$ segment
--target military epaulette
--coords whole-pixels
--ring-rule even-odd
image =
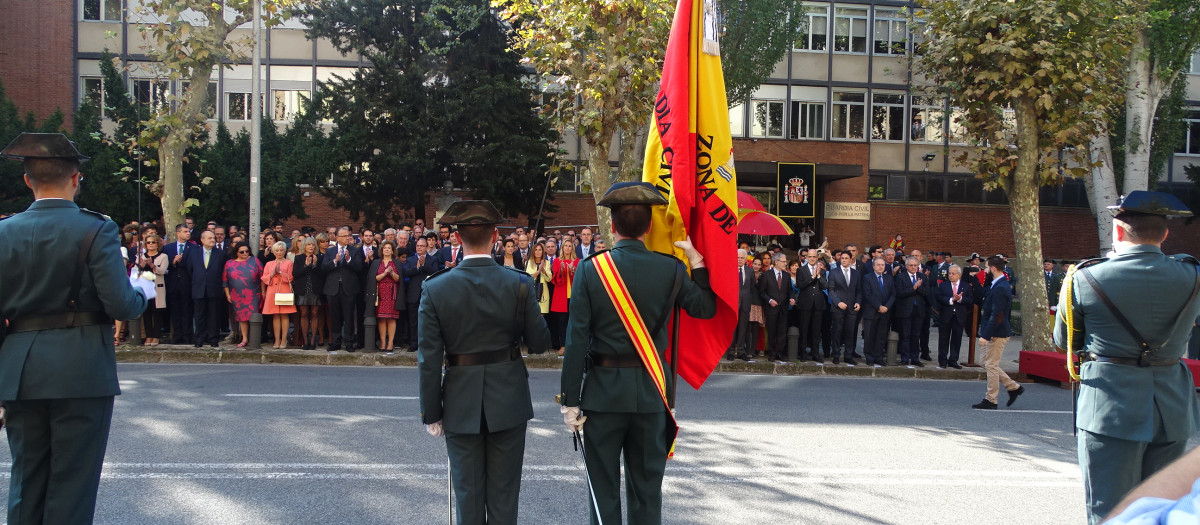
[[[679,264],[683,265],[684,263],[678,259],[678,258],[671,254],[664,253],[656,251],[651,252],[664,257],[665,257]]]
[[[523,270],[514,267],[502,266],[501,267],[511,271],[515,272],[524,277],[530,277],[528,273]]]
[[[603,253],[610,251],[610,249],[603,249],[605,250],[596,251],[588,255],[588,256],[581,260],[581,262],[584,261],[588,260],[597,256]]]
[[[1169,257],[1174,260],[1182,262],[1189,263],[1195,265],[1200,265],[1200,260],[1197,259],[1197,257],[1187,254],[1176,254]]]
[[[99,212],[93,211],[86,208],[80,208],[81,212],[94,216],[102,220],[110,221],[111,217],[108,216]]]
[[[1075,265],[1075,269],[1078,270],[1097,264],[1108,261],[1108,258],[1092,258],[1090,259],[1085,259],[1080,261]]]
[[[453,269],[454,268],[443,268],[425,278],[425,281],[428,281]]]

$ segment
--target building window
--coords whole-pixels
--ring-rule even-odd
[[[1200,74],[1200,49],[1197,49],[1192,55],[1191,59],[1191,63],[1189,71],[1192,74]]]
[[[867,8],[861,8],[837,7],[835,11],[834,27],[835,39],[834,50],[839,52],[860,53],[866,53],[868,12]]]
[[[294,120],[295,116],[302,110],[303,101],[309,99],[310,92],[306,90],[273,90],[274,101],[273,112],[275,121],[289,121]]]
[[[968,144],[968,136],[966,127],[964,123],[965,115],[963,108],[952,107],[948,123],[948,138],[950,144],[959,145],[964,145]]]
[[[832,125],[831,137],[835,139],[847,139],[860,140],[864,138],[866,104],[865,103],[865,94],[858,93],[833,92]]]
[[[237,93],[232,92],[227,93],[226,116],[226,120],[251,120],[251,109],[252,102],[250,99],[251,93]],[[263,102],[263,111],[266,112],[265,99]]]
[[[872,95],[872,140],[885,141],[903,141],[905,124],[904,113],[904,106],[905,94],[877,94]]]
[[[904,55],[907,50],[907,19],[903,17],[900,11],[896,9],[888,9],[879,8],[875,10],[873,52],[878,55]]]
[[[886,199],[887,177],[879,175],[869,175],[868,200],[882,200]]]
[[[117,22],[121,21],[122,9],[122,0],[82,0],[82,11],[84,20],[103,21],[110,21]]]
[[[1183,134],[1181,143],[1177,151],[1179,154],[1192,155],[1200,155],[1200,108],[1190,108],[1184,119],[1186,128]]]
[[[828,47],[828,37],[829,5],[804,5],[806,26],[800,32],[795,48],[797,50],[825,51]]]
[[[92,103],[97,107],[100,113],[101,117],[105,116],[105,99],[103,85],[103,79],[98,77],[82,77],[82,93],[83,101]]]
[[[921,96],[912,96],[910,135],[912,142],[941,143],[944,137],[945,117],[944,107],[940,98]]]
[[[217,82],[209,82],[207,97],[203,114],[208,119],[216,119],[216,108],[217,86]],[[190,84],[189,82],[183,82],[181,85],[181,97],[185,97],[188,95],[188,91]],[[182,99],[179,103],[185,103]]]
[[[169,93],[169,86],[167,82],[150,80],[140,80],[136,79],[132,81],[133,89],[134,101],[142,110],[151,111],[157,111],[167,102]]]
[[[783,124],[784,102],[773,100],[752,100],[751,105],[753,111],[750,132],[751,137],[764,138],[783,138]]]
[[[824,138],[825,104],[820,102],[792,101],[791,106],[791,115],[789,139],[812,139],[819,140]]]
[[[730,122],[731,137],[744,137],[745,109],[745,104],[739,104],[729,109],[728,114]]]

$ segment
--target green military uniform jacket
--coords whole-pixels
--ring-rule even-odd
[[[1049,278],[1045,278],[1043,269],[1043,276],[1046,282],[1047,294],[1050,307],[1057,305],[1059,299],[1059,295],[1065,276],[1064,272],[1052,271]]]
[[[526,273],[501,267],[490,257],[482,258],[466,258],[455,267],[432,275],[424,282],[418,314],[418,357],[421,415],[423,423],[430,424],[442,420],[444,431],[463,434],[479,434],[483,416],[491,433],[519,426],[533,417],[527,370],[522,359],[485,365],[448,367],[443,378],[443,359],[446,354],[476,354],[514,348],[518,338],[523,337],[530,354],[545,353],[549,343],[549,332],[537,304],[532,280]],[[517,304],[521,282],[527,283],[523,317]]]
[[[120,250],[119,229],[115,223],[99,214],[81,209],[74,203],[63,199],[42,199],[34,202],[26,211],[0,222],[0,316],[8,320],[66,312],[71,280],[76,274],[82,273],[78,311],[83,312],[102,312],[112,319],[125,320],[135,318],[146,309],[147,300],[129,284]],[[64,399],[112,396],[120,393],[116,370],[112,324],[14,333],[4,336],[0,349],[0,400]],[[80,244],[86,234],[99,220],[104,222],[94,240],[84,268],[76,268]]]
[[[561,382],[563,404],[595,411],[649,413],[666,411],[661,398],[645,367],[627,368],[593,367],[588,371],[586,384],[583,377],[588,354],[623,356],[636,356],[637,352],[597,273],[592,256],[580,263],[575,276],[569,308],[570,315]],[[664,371],[668,370],[667,363],[669,316],[672,310],[671,293],[678,272],[683,276],[675,302],[694,318],[709,319],[716,313],[716,296],[709,286],[707,268],[695,269],[689,281],[682,263],[672,257],[649,251],[641,241],[625,239],[618,242],[609,252],[651,334]],[[666,387],[669,392],[673,379],[668,372]]]
[[[1200,428],[1200,414],[1191,374],[1185,365],[1141,367],[1122,364],[1089,361],[1082,365],[1076,426],[1091,433],[1140,442],[1186,440]],[[1153,354],[1154,359],[1177,358],[1184,355],[1192,321],[1200,312],[1200,301],[1193,303],[1187,311],[1181,311],[1192,292],[1198,269],[1196,265],[1165,256],[1157,246],[1136,245],[1104,262],[1087,267],[1104,291],[1127,319],[1152,346],[1162,345]],[[1073,301],[1074,347],[1107,357],[1138,358],[1139,344],[1116,319],[1080,272],[1073,274],[1072,296],[1061,294],[1055,321],[1054,341],[1061,348],[1067,348],[1067,328],[1064,316],[1066,301]],[[1159,416],[1166,435],[1156,436],[1155,412]],[[1176,323],[1180,316],[1188,321]]]

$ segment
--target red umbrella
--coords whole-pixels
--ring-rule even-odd
[[[758,211],[765,212],[766,210],[758,199],[743,191],[737,191],[737,200],[739,211],[739,213],[746,211]]]
[[[792,229],[779,217],[763,211],[750,211],[742,213],[739,217],[738,230],[738,234],[765,235],[789,235],[793,233]]]

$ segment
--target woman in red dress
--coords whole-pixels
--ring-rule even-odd
[[[378,262],[378,268],[374,276],[377,282],[377,300],[376,316],[378,323],[379,336],[382,343],[380,350],[390,352],[394,351],[394,338],[396,334],[396,325],[399,314],[396,308],[397,284],[401,278],[394,259],[396,249],[393,241],[384,241],[380,249],[380,258]]]
[[[568,307],[575,272],[578,262],[575,252],[573,239],[565,238],[559,251],[560,255],[554,262],[552,273],[552,281],[554,289],[551,301],[550,310],[555,319],[554,326],[550,328],[559,334],[558,341],[562,341],[564,345],[557,352],[559,356],[563,356],[565,352],[565,338],[569,317]]]

